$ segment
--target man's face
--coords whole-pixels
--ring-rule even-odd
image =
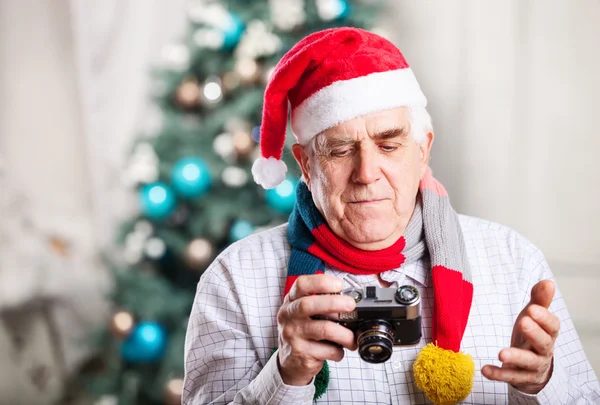
[[[402,107],[360,117],[340,124],[319,135],[325,137],[324,142],[316,142],[315,154],[308,155],[301,145],[295,144],[292,152],[300,165],[316,206],[334,233],[358,248],[366,250],[376,250],[391,246],[402,235],[414,209],[419,182],[427,166],[433,134],[428,133],[423,143],[418,145],[410,134],[410,123],[407,109]]]

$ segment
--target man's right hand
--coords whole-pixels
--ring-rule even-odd
[[[343,281],[333,276],[318,274],[298,277],[285,299],[277,315],[279,338],[278,364],[280,373],[285,384],[298,386],[307,385],[321,369],[325,360],[340,361],[344,356],[343,347],[353,350],[357,348],[353,332],[345,327],[329,320],[312,320],[311,316],[318,315],[337,314],[341,312],[353,311],[357,303],[349,296],[331,295],[327,293],[339,293],[343,288]]]

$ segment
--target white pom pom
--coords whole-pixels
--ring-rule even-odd
[[[287,167],[284,162],[273,157],[266,158],[261,157],[255,161],[252,167],[252,173],[255,182],[267,190],[275,187],[285,180],[285,175],[287,171]]]

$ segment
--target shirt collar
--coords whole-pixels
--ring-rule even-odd
[[[431,278],[430,275],[430,261],[428,255],[426,255],[421,259],[395,269],[381,273],[381,278],[386,281],[391,282],[397,282],[402,283],[403,276],[405,276],[410,278],[424,287],[429,287]],[[352,274],[347,272],[334,268],[327,264],[325,264],[325,269],[327,273],[339,278],[345,280]]]

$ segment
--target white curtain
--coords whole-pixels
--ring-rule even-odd
[[[86,137],[86,153],[90,169],[91,194],[94,207],[93,212],[96,235],[101,246],[106,247],[112,243],[119,221],[126,218],[132,207],[131,201],[132,193],[123,185],[123,170],[130,144],[149,118],[147,101],[150,88],[149,69],[157,61],[162,47],[178,39],[185,29],[185,13],[187,0],[70,0],[71,8],[73,33],[83,121]]]

